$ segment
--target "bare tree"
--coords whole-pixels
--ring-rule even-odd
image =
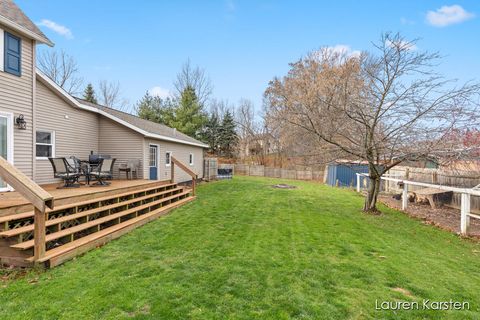
[[[75,94],[79,93],[83,83],[83,79],[79,76],[78,65],[74,58],[66,53],[66,52],[62,50],[60,51],[45,51],[39,55],[38,62],[38,66],[41,71],[66,91],[71,94]]]
[[[105,106],[117,109],[123,111],[127,108],[128,104],[128,100],[127,100],[121,96],[121,91],[119,82],[109,82],[105,80],[99,81],[99,103]]]
[[[416,41],[408,41],[398,34],[383,34],[375,47],[375,53],[364,53],[354,56],[324,48],[308,55],[292,65],[287,76],[271,81],[265,95],[268,101],[270,115],[290,129],[310,136],[320,144],[327,143],[329,147],[325,152],[330,152],[336,156],[365,161],[368,165],[370,182],[363,211],[375,212],[381,178],[388,170],[404,161],[426,156],[451,148],[444,138],[452,129],[469,127],[475,121],[480,85],[468,83],[461,85],[445,79],[434,71],[440,57],[438,53],[420,52],[416,50]]]
[[[175,88],[179,97],[186,88],[193,88],[200,104],[203,106],[205,106],[211,96],[213,91],[213,87],[211,81],[206,74],[204,69],[197,66],[192,67],[189,59],[182,66],[182,68],[178,74],[174,83]]]

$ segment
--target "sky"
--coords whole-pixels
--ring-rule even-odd
[[[55,44],[54,49],[41,44],[39,50],[63,50],[75,58],[85,83],[91,82],[95,87],[101,79],[120,83],[122,94],[133,105],[148,91],[163,97],[173,92],[173,82],[182,65],[189,59],[191,63],[205,69],[214,87],[213,97],[235,104],[242,98],[251,99],[257,110],[261,109],[263,93],[272,77],[286,75],[290,64],[311,51],[324,46],[353,51],[372,50],[372,42],[377,41],[382,32],[399,32],[408,39],[420,39],[415,50],[438,51],[443,57],[437,70],[447,77],[461,81],[480,80],[480,1],[339,1],[262,1],[220,0],[202,1],[104,0],[100,1],[86,0],[17,0],[16,2]]]

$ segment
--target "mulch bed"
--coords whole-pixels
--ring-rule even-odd
[[[431,208],[429,204],[424,204],[409,202],[405,212],[410,216],[424,221],[424,223],[434,225],[445,230],[459,234],[460,234],[460,210],[447,207],[443,207],[435,209]],[[396,209],[401,210],[401,200],[397,200],[392,197],[392,195],[380,195],[379,200],[387,206]],[[470,221],[470,225],[468,231],[468,236],[478,238],[480,239],[480,220],[471,218]]]

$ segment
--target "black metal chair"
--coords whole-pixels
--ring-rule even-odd
[[[63,157],[57,158],[48,158],[51,164],[54,171],[54,177],[62,179],[64,182],[64,186],[57,187],[58,189],[63,188],[71,188],[80,186],[78,180],[81,174],[76,168],[68,163],[67,159]]]
[[[114,178],[113,177],[113,168],[116,160],[115,158],[113,159],[101,159],[101,160],[98,166],[89,173],[90,177],[93,177],[98,181],[93,185],[98,186],[106,186],[111,184],[105,180]]]

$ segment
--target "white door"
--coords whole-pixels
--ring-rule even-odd
[[[0,156],[2,157],[11,163],[13,163],[13,118],[12,114],[0,112]],[[0,192],[11,190],[9,186],[0,178]]]

